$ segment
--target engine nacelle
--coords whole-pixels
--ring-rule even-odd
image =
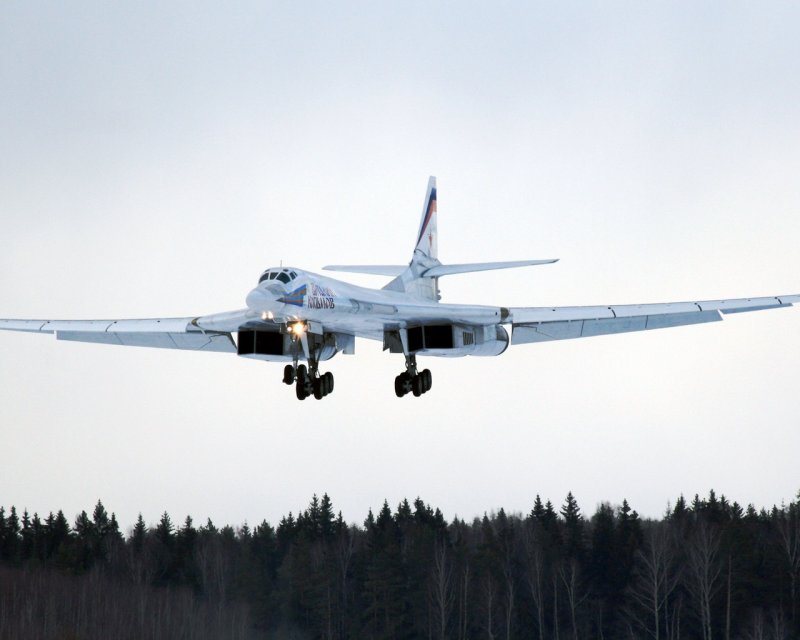
[[[298,354],[303,359],[302,348],[290,335],[279,331],[260,331],[244,330],[238,332],[237,347],[237,354],[242,357],[270,361],[292,362]],[[322,343],[316,345],[315,353],[319,353],[318,359],[322,361],[331,359],[340,349],[337,345],[337,334],[327,333],[321,336],[314,336]]]
[[[494,356],[502,354],[509,346],[509,335],[502,325],[477,326],[454,324],[414,326],[407,329],[407,339],[408,349],[411,354],[445,357],[456,357],[469,355],[478,356]],[[402,341],[399,331],[391,331],[384,334],[384,348],[396,353],[403,353]]]

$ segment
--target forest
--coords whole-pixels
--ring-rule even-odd
[[[347,524],[326,495],[312,498],[307,508],[271,524],[216,527],[210,520],[197,527],[190,516],[178,524],[165,512],[157,523],[147,524],[141,516],[126,535],[99,500],[90,515],[84,510],[71,523],[61,510],[45,517],[0,507],[0,640],[131,638],[312,639],[590,640],[655,638],[669,640],[800,639],[800,499],[768,509],[745,508],[712,491],[705,498],[677,499],[658,520],[641,519],[625,500],[621,505],[600,504],[591,516],[584,514],[571,492],[558,507],[536,496],[528,513],[490,512],[470,522],[456,518],[448,522],[441,511],[418,499],[368,513],[362,525]]]

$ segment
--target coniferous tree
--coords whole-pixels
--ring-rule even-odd
[[[136,554],[141,554],[144,549],[145,541],[147,532],[147,528],[141,512],[138,515],[137,520],[133,528],[130,541],[133,549]]]
[[[30,517],[26,508],[21,519],[20,544],[20,559],[22,562],[26,562],[32,558],[33,544],[33,536]]]
[[[617,524],[614,510],[609,503],[601,503],[591,521],[591,549],[587,568],[588,578],[592,585],[594,596],[596,600],[593,614],[595,627],[605,636],[612,633],[614,622],[613,617],[614,603],[619,602],[621,589],[624,585],[618,566],[617,550],[618,538]]]
[[[175,530],[171,519],[168,513],[164,511],[160,519],[153,532],[154,545],[155,577],[157,584],[162,585],[168,585],[173,581],[177,573],[177,567],[175,551]]]
[[[2,554],[4,561],[14,564],[18,561],[20,528],[19,519],[17,515],[15,506],[12,505],[5,523],[5,535],[3,552]]]
[[[44,564],[46,557],[46,532],[45,527],[40,518],[38,513],[34,513],[31,523],[31,534],[32,542],[31,557],[38,564]]]
[[[187,515],[183,527],[176,533],[175,550],[175,558],[178,576],[179,581],[196,591],[200,588],[197,573],[195,562],[195,547],[198,533],[194,527],[192,517]]]
[[[75,553],[77,562],[76,565],[76,570],[81,571],[86,571],[91,568],[94,557],[94,551],[97,541],[93,523],[84,509],[76,518],[73,528],[75,533],[76,539]]]
[[[48,523],[47,542],[47,554],[49,558],[54,559],[55,564],[64,569],[68,564],[70,560],[70,550],[71,532],[69,524],[62,510],[59,510],[54,518],[52,518],[52,523]]]
[[[378,639],[403,638],[407,636],[409,627],[407,593],[407,583],[402,560],[400,532],[389,507],[385,500],[383,506],[371,528],[367,533],[369,554],[366,570],[366,579],[364,584],[366,605],[363,611],[363,634]]]

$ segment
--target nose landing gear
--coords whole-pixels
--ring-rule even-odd
[[[419,397],[430,390],[432,386],[432,375],[429,369],[418,372],[417,368],[416,357],[412,355],[406,357],[406,370],[400,374],[395,378],[395,392],[397,397],[402,397],[411,392],[415,397]]]

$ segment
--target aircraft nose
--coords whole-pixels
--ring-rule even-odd
[[[277,282],[273,282],[266,286],[266,290],[277,296],[281,296],[285,294],[286,290],[285,286]]]
[[[268,289],[259,287],[251,291],[246,298],[246,303],[249,308],[261,311],[277,310],[281,305],[276,299],[284,293],[279,287],[277,291],[273,290],[274,285],[271,285]]]

